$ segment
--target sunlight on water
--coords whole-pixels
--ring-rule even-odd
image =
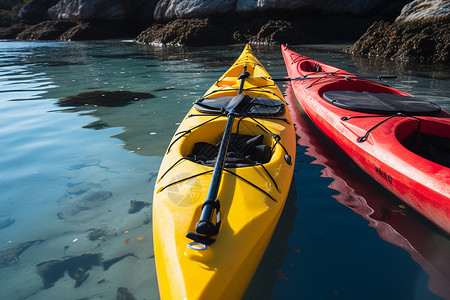
[[[2,279],[1,299],[115,299],[118,288],[124,287],[138,299],[159,299],[153,255],[151,213],[153,187],[162,157],[176,128],[190,107],[231,64],[242,50],[242,46],[201,48],[151,47],[116,41],[96,42],[30,42],[0,41],[0,206],[0,272]],[[343,158],[332,163],[323,157],[339,157],[336,152],[323,153],[331,146],[319,138],[320,133],[305,121],[296,163],[295,184],[274,238],[246,295],[247,299],[373,299],[432,299],[434,294],[449,295],[440,276],[448,281],[449,269],[427,266],[430,255],[442,255],[450,245],[449,238],[409,209],[399,224],[387,223],[385,213],[393,214],[401,204],[364,175],[353,171],[354,167]],[[419,67],[410,69],[390,64],[378,64],[362,59],[353,60],[332,47],[297,47],[306,55],[358,74],[375,75],[379,73],[398,74],[400,78],[388,84],[413,94],[428,97],[450,111],[450,74],[438,67]],[[151,93],[154,97],[114,107],[96,106],[61,107],[56,104],[59,99],[83,93],[103,90]],[[275,79],[287,76],[279,47],[254,47],[255,53]],[[433,251],[421,248],[410,234],[408,226],[432,242]],[[393,226],[399,236],[385,237],[379,228]],[[375,193],[380,199],[370,199]]]

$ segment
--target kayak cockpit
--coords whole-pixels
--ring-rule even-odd
[[[225,160],[225,167],[230,168],[245,167],[268,163],[272,156],[272,150],[270,146],[263,143],[264,135],[262,134],[254,136],[253,135],[239,134],[234,133],[231,136]],[[199,142],[194,145],[192,152],[188,155],[189,159],[199,164],[212,167],[215,165],[220,146],[220,143],[216,145],[204,142]]]
[[[434,118],[421,119],[420,121],[411,119],[398,125],[395,132],[396,137],[403,146],[412,152],[428,160],[443,166],[450,168],[450,124],[448,123],[430,120]]]

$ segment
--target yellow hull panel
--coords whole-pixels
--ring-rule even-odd
[[[198,142],[207,142],[213,144],[220,142],[227,120],[226,116],[217,117],[203,114],[193,106],[182,122],[174,136],[160,167],[153,200],[153,225],[154,249],[159,287],[161,299],[238,299],[242,297],[262,257],[274,231],[288,194],[293,174],[296,141],[294,129],[288,109],[278,118],[242,118],[237,117],[233,126],[234,133],[239,125],[239,134],[255,135],[264,134],[264,144],[273,147],[271,159],[263,166],[253,166],[227,169],[223,174],[218,194],[220,202],[222,223],[218,235],[214,237],[216,241],[204,250],[195,250],[186,246],[193,241],[185,236],[190,231],[195,232],[195,226],[200,217],[203,203],[206,199],[210,183],[213,168],[184,159]],[[284,102],[282,94],[267,72],[254,55],[248,44],[237,60],[219,80],[204,94],[203,98],[236,96],[240,82],[239,78],[245,64],[250,75],[245,82],[243,93],[253,97],[272,98]],[[280,142],[276,142],[268,131],[277,134],[281,137]],[[285,161],[286,152],[291,156],[291,164]],[[197,126],[210,120],[207,124]],[[182,135],[189,129],[190,133]]]

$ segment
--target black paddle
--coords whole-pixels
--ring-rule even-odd
[[[385,79],[396,79],[397,77],[398,76],[392,75],[386,75],[370,76],[366,77],[360,76],[349,76],[337,75],[334,77],[338,78],[349,79],[376,79],[380,80]],[[327,78],[334,78],[332,77],[321,77],[323,76],[309,77],[308,75],[306,76],[295,78],[283,78],[271,79],[274,81],[296,81],[309,80]]]
[[[224,109],[227,113],[227,118],[228,118],[220,146],[212,177],[211,182],[206,199],[202,207],[202,213],[200,219],[196,225],[196,232],[198,233],[189,232],[187,237],[204,244],[210,244],[214,242],[214,240],[208,237],[218,234],[220,223],[220,204],[217,198],[218,192],[220,185],[230,138],[233,124],[235,118],[235,114],[245,102],[244,100],[249,98],[246,94],[242,94],[245,80],[250,74],[246,72],[247,66],[244,66],[242,74],[237,78],[241,80],[237,96],[234,97]],[[217,220],[215,225],[212,221],[212,217],[215,209],[217,212],[216,216]]]

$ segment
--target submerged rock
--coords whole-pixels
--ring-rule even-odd
[[[62,211],[57,214],[59,218],[68,221],[80,221],[92,218],[100,213],[96,211],[89,211],[91,210],[104,205],[106,200],[112,197],[112,193],[105,191],[91,191],[86,193],[79,197],[75,197],[75,199],[68,199],[71,203]]]
[[[118,262],[124,259],[129,256],[136,257],[134,254],[130,253],[129,253],[116,258],[111,259],[103,262],[103,269],[106,271],[113,265]]]
[[[143,208],[147,206],[150,206],[151,204],[147,202],[134,200],[131,200],[130,203],[130,207],[128,211],[130,215],[131,214],[138,212]]]
[[[106,123],[106,122],[98,120],[90,123],[82,127],[84,128],[96,130],[99,130],[111,127]]]
[[[36,240],[38,241],[33,241],[16,244],[11,245],[1,250],[0,251],[0,268],[6,267],[14,264],[18,262],[20,254],[22,253],[30,247],[41,242],[40,240]]]
[[[117,300],[136,300],[135,296],[131,293],[129,292],[127,288],[123,287],[119,287],[117,290]]]
[[[15,221],[15,219],[13,219],[9,218],[5,220],[1,220],[0,223],[0,229],[3,229],[8,227],[12,225]]]
[[[109,237],[114,236],[116,235],[116,231],[111,226],[107,225],[102,225],[92,230],[88,235],[89,240],[93,241],[101,239],[104,240],[108,238]]]
[[[94,105],[111,107],[116,106],[122,106],[127,104],[133,101],[139,101],[150,98],[155,97],[149,93],[138,92],[122,91],[110,91],[98,90],[100,91],[87,92],[81,93],[77,95],[73,96],[69,96],[65,98],[60,99],[57,103],[58,105],[63,107],[70,106]]]
[[[66,271],[67,271],[70,277],[75,280],[75,288],[79,287],[87,279],[89,275],[88,271],[94,266],[101,266],[102,253],[97,253],[95,254],[85,254],[75,257],[70,257],[63,259],[57,259],[43,262],[37,265],[37,272],[42,279],[45,289],[52,287],[56,281],[63,277]]]

